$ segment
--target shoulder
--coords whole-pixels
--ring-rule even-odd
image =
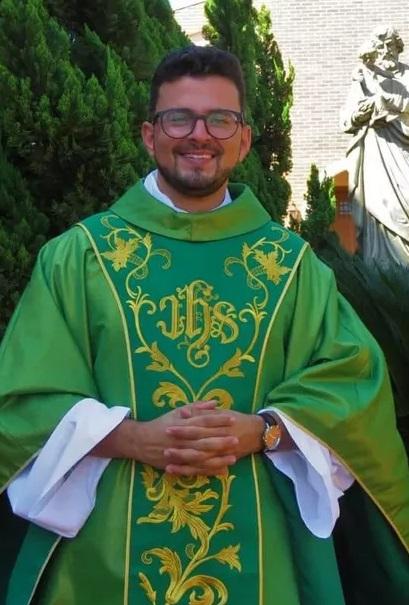
[[[297,283],[306,291],[317,294],[318,298],[326,298],[331,290],[337,289],[336,282],[333,270],[324,262],[319,258],[312,248],[309,243],[296,234],[292,234],[293,236],[292,241],[297,243],[297,245],[301,246],[297,270]]]
[[[60,235],[55,237],[50,240],[40,249],[39,256],[39,260],[46,262],[58,261],[58,259],[62,259],[73,252],[80,253],[85,253],[90,248],[90,244],[85,232],[79,225],[75,225]]]
[[[95,256],[91,242],[86,232],[80,224],[76,224],[60,235],[50,240],[40,249],[36,263],[34,273],[41,272],[48,283],[58,280],[62,280],[69,275],[79,275],[84,273],[90,258]]]

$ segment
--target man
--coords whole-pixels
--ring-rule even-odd
[[[300,239],[272,221],[246,186],[227,184],[230,172],[249,152],[251,133],[243,118],[244,86],[238,59],[218,49],[193,47],[169,55],[158,67],[152,84],[150,121],[142,126],[143,141],[159,168],[125,194],[108,212],[91,217],[50,243],[41,251],[34,275],[5,337],[1,362],[1,473],[15,512],[33,521],[12,574],[7,602],[53,604],[190,604],[336,605],[372,602],[375,590],[379,603],[399,603],[407,581],[406,559],[408,495],[404,451],[395,430],[391,395],[380,350],[345,302],[338,297],[331,274]],[[344,497],[349,505],[343,517],[363,554],[370,543],[371,560],[363,561],[347,552],[356,543],[339,538],[349,579],[343,586],[330,532],[338,515],[338,497],[356,479]]]
[[[375,262],[386,269],[399,265],[405,268],[409,267],[409,67],[398,59],[404,47],[402,39],[393,27],[378,27],[371,35],[369,40],[361,49],[359,58],[363,62],[354,74],[350,94],[343,112],[342,125],[344,130],[355,135],[348,152],[350,167],[354,217],[357,225],[360,246],[363,258],[369,263]]]

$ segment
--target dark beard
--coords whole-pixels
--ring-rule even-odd
[[[206,197],[218,191],[226,182],[231,172],[231,169],[226,169],[210,181],[201,177],[201,173],[199,168],[187,182],[187,179],[170,170],[157,162],[156,161],[158,171],[166,182],[174,189],[183,195],[187,195],[193,197]]]

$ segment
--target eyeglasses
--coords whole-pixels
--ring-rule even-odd
[[[240,112],[222,109],[214,110],[206,114],[199,115],[189,109],[181,108],[179,109],[170,109],[158,112],[153,116],[152,123],[159,121],[162,129],[167,136],[176,139],[180,139],[190,135],[194,130],[199,119],[203,120],[207,133],[211,136],[217,139],[227,139],[232,137],[236,134],[238,127],[244,123],[243,116]]]

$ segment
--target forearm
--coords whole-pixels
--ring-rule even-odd
[[[130,419],[125,419],[107,435],[90,451],[90,455],[103,458],[121,458],[134,459],[140,461],[141,452],[143,444],[143,432],[142,425],[147,424]]]

